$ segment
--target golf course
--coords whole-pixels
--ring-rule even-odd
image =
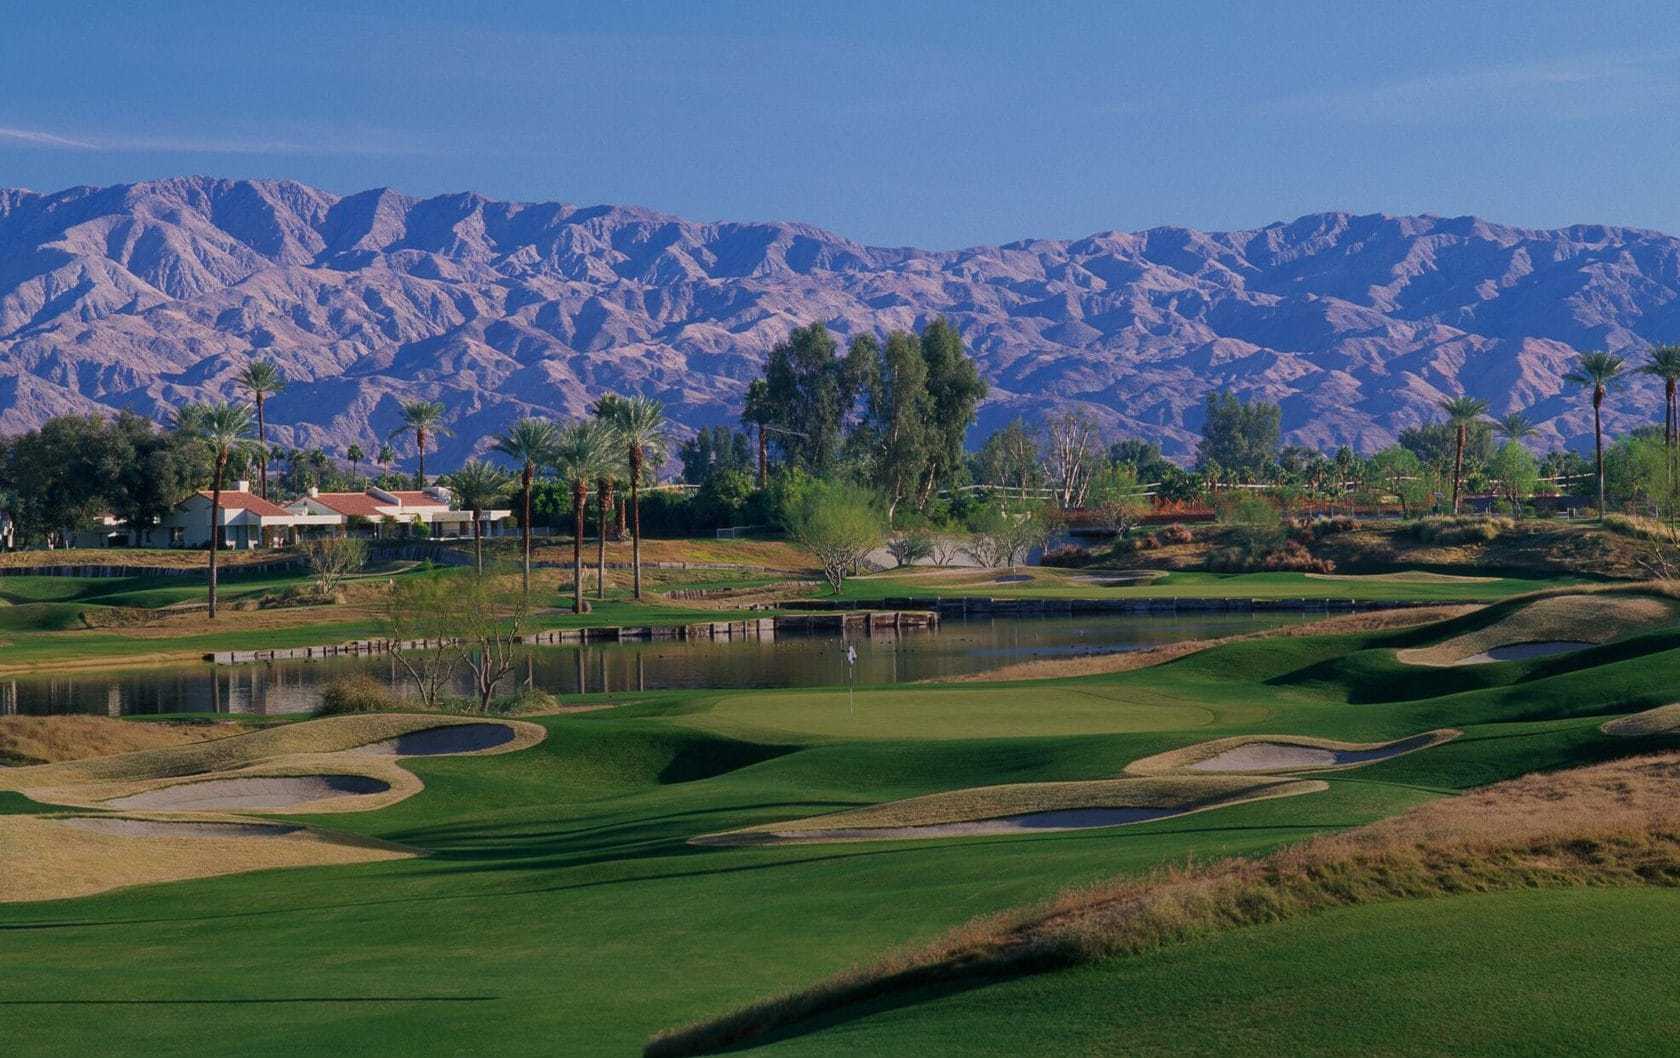
[[[0,878],[0,1035],[17,1054],[86,1055],[123,1043],[144,1054],[698,1054],[740,1050],[771,1055],[1080,1054],[1659,1054],[1680,1014],[1660,982],[1680,967],[1679,722],[1669,707],[1680,672],[1680,605],[1664,585],[1560,586],[1480,606],[1334,617],[1094,672],[1078,658],[1038,679],[787,690],[671,691],[571,697],[556,711],[505,717],[395,711],[218,725],[198,737],[118,754],[0,768],[0,861],[29,864]],[[1544,642],[1556,650],[1499,661],[1500,649]]]

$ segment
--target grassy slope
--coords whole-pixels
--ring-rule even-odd
[[[651,1032],[794,986],[985,912],[1046,897],[1068,885],[1187,858],[1262,851],[1308,834],[1366,822],[1458,788],[1667,744],[1601,735],[1602,717],[1664,693],[1680,675],[1680,649],[1553,673],[1538,662],[1500,666],[1506,681],[1448,694],[1350,708],[1338,683],[1292,675],[1356,652],[1384,654],[1395,636],[1240,643],[1159,669],[1043,687],[987,686],[988,704],[966,729],[957,691],[860,690],[857,721],[834,692],[664,694],[609,712],[543,720],[554,734],[538,748],[506,757],[415,762],[427,791],[383,811],[321,821],[435,850],[429,860],[260,874],[110,894],[65,904],[0,906],[0,973],[12,982],[0,1029],[21,1054],[83,1054],[119,1033],[136,1053],[192,1054],[214,1039],[248,1054],[459,1053],[463,1042],[501,1054],[633,1054]],[[693,835],[969,785],[1110,777],[1129,759],[1222,735],[1272,730],[1372,742],[1441,726],[1447,716],[1466,736],[1445,746],[1326,778],[1330,791],[1109,831],[814,848],[704,849],[683,844]],[[1157,959],[1225,958],[1161,978],[1121,965],[1029,980],[903,1009],[877,1052],[852,1046],[874,1019],[777,1045],[810,1054],[939,1053],[988,995],[1014,989],[1057,997],[1053,1009],[1085,1009],[1085,1023],[1057,1029],[1057,1051],[1104,1053],[1128,1043],[1148,1002],[1209,972],[1203,1014],[1164,1005],[1160,1046],[1176,1045],[1194,1016],[1219,1017],[1222,988],[1241,999],[1219,1031],[1253,1033],[1269,1052],[1312,1051],[1329,1039],[1311,1019],[1278,1016],[1288,997],[1266,988],[1282,964],[1319,982],[1370,981],[1368,995],[1424,956],[1393,954],[1393,931],[1372,931],[1363,961],[1346,946],[1313,946],[1311,922],[1158,954]],[[1627,1039],[1641,1027],[1588,1004],[1570,1007],[1583,1039]],[[1521,898],[1572,901],[1622,925],[1650,911],[1599,893]],[[1025,1020],[972,1021],[974,1035],[1014,1033],[1015,1053],[1043,1053]],[[1579,963],[1545,960],[1544,931],[1529,933],[1534,981]],[[1438,983],[1498,950],[1483,931]],[[1399,670],[1392,691],[1433,691],[1434,670]],[[1317,1004],[1344,1020],[1356,1006],[1322,991]],[[1370,999],[1402,1021],[1403,989]],[[1260,943],[1259,955],[1218,955],[1241,943]],[[1495,910],[1482,931],[1522,916]],[[1491,997],[1499,979],[1489,970],[1478,994]],[[1114,703],[1078,711],[1070,701]]]

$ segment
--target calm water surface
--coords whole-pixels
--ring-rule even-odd
[[[847,682],[847,645],[857,648],[856,681],[859,685],[904,682],[983,671],[1034,658],[1121,652],[1185,640],[1250,632],[1322,615],[1300,614],[1211,614],[1190,616],[1120,615],[946,619],[938,630],[838,637],[806,636],[718,641],[676,640],[533,647],[524,654],[517,677],[558,695],[680,688],[753,688],[833,685]],[[198,665],[0,679],[0,713],[45,714],[67,713],[148,714],[176,712],[297,713],[318,707],[323,685],[346,673],[366,672],[402,690],[403,674],[388,657],[319,661],[286,661],[233,666]],[[469,693],[464,674],[458,692]]]

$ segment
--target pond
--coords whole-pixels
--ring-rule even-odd
[[[1129,651],[1180,641],[1245,633],[1321,616],[1309,613],[1215,614],[1186,615],[1101,615],[1066,617],[947,618],[938,629],[849,637],[786,635],[774,639],[664,640],[531,647],[520,661],[517,678],[558,695],[681,688],[754,688],[835,685],[847,682],[847,646],[857,648],[856,684],[888,684],[980,672],[1029,659]],[[18,676],[0,679],[0,714],[97,713],[115,715],[197,712],[274,714],[308,712],[319,706],[324,685],[345,674],[368,673],[401,689],[403,676],[393,659],[376,657],[305,661],[281,661],[230,666],[201,665]],[[457,692],[469,693],[464,673]]]

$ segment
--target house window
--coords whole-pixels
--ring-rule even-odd
[[[184,546],[184,527],[169,527],[169,545],[172,547],[179,547]]]

